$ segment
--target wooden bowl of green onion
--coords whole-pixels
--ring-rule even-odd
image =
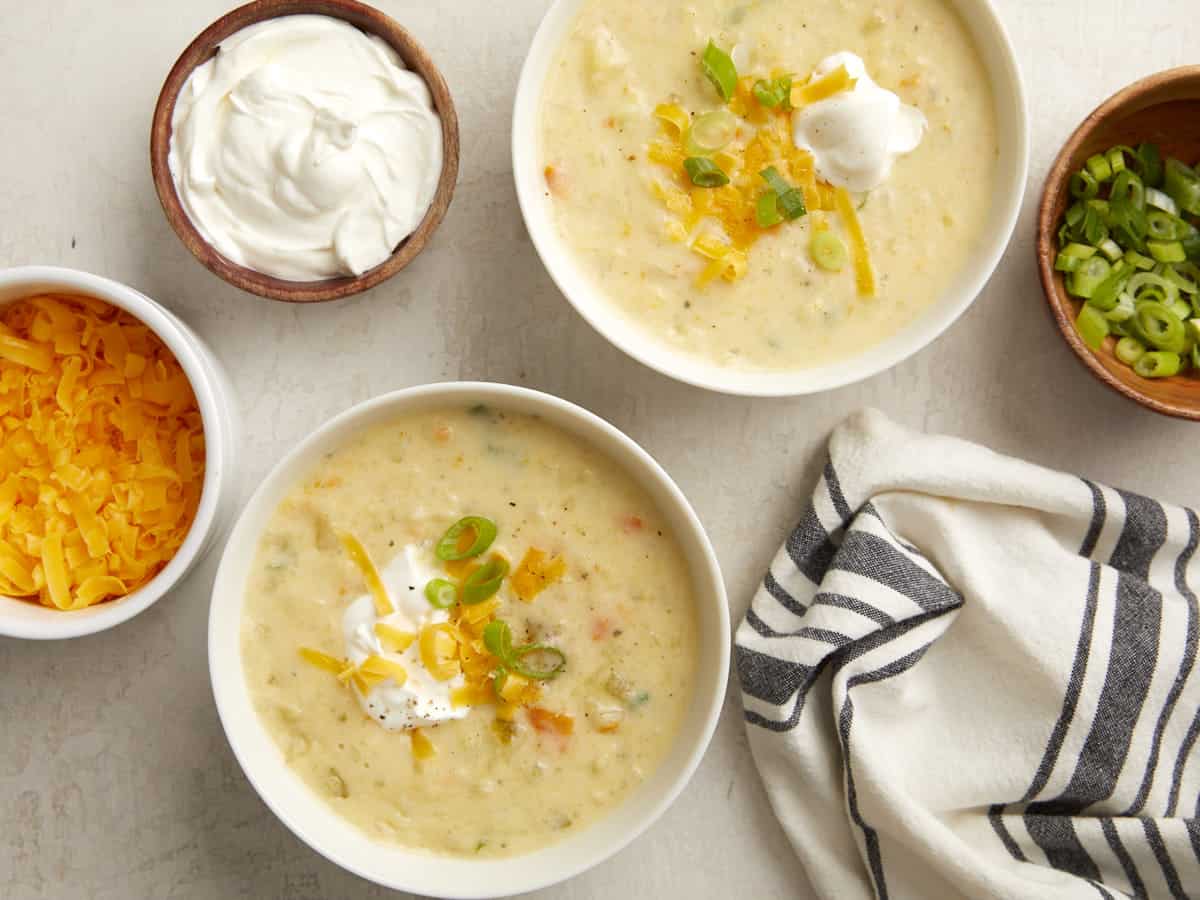
[[[1100,380],[1123,395],[1158,413],[1200,421],[1200,66],[1188,66],[1152,75],[1122,90],[1097,107],[1074,132],[1057,157],[1046,180],[1038,215],[1036,249],[1041,281],[1055,321],[1077,356]]]

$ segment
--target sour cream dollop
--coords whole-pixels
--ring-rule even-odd
[[[386,649],[374,631],[374,625],[382,621],[403,631],[418,633],[423,626],[448,621],[448,612],[431,606],[424,594],[425,585],[440,574],[429,549],[416,545],[407,545],[379,573],[395,609],[393,613],[379,618],[372,595],[365,594],[355,599],[342,615],[347,658],[357,666],[373,653],[403,666],[408,676],[404,684],[398,686],[390,679],[375,686],[365,696],[354,690],[365,712],[387,730],[397,730],[428,725],[465,717],[470,711],[469,706],[455,707],[451,701],[451,692],[465,682],[461,673],[446,681],[439,681],[422,665],[417,641],[399,655]]]
[[[877,85],[868,75],[863,60],[851,52],[840,52],[821,61],[811,77],[816,80],[844,65],[850,77],[858,79],[853,88],[795,110],[793,117],[793,140],[796,146],[813,153],[817,175],[831,184],[857,192],[872,190],[886,180],[897,158],[916,149],[927,129],[927,121],[920,109],[902,103],[896,94]]]
[[[222,43],[216,56],[190,74],[175,103],[168,163],[177,193],[191,222],[210,244],[232,261],[276,277],[302,282],[362,273],[387,259],[397,245],[419,225],[433,200],[443,162],[443,136],[426,83],[404,65],[392,47],[341,20],[319,15],[294,15],[267,20],[239,31]]]

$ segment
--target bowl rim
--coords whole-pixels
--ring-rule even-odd
[[[345,298],[373,288],[401,271],[418,256],[442,222],[452,200],[457,181],[460,157],[460,135],[456,109],[449,86],[431,56],[409,31],[384,12],[355,0],[253,0],[220,16],[195,37],[174,62],[160,90],[150,125],[150,165],[152,179],[165,217],[180,241],[203,266],[236,288],[273,300],[296,303],[323,302]],[[441,123],[443,158],[437,187],[427,212],[416,228],[397,245],[385,261],[357,276],[343,276],[314,281],[296,281],[279,278],[236,263],[219,252],[195,227],[179,199],[168,163],[175,105],[179,94],[193,70],[211,58],[220,42],[243,28],[269,19],[302,14],[322,15],[346,21],[359,30],[381,38],[399,54],[406,66],[424,79]]]
[[[1093,351],[1082,341],[1068,312],[1073,310],[1074,300],[1059,289],[1053,266],[1053,237],[1057,229],[1054,207],[1062,192],[1068,189],[1070,161],[1095,130],[1132,100],[1149,91],[1165,87],[1178,81],[1195,80],[1200,86],[1200,65],[1185,65],[1150,74],[1123,87],[1098,104],[1074,129],[1050,165],[1043,185],[1034,227],[1034,247],[1039,277],[1047,305],[1060,333],[1079,361],[1103,384],[1120,395],[1160,414],[1190,421],[1200,421],[1200,401],[1192,407],[1159,399],[1138,388],[1135,382],[1122,381],[1102,365]]]
[[[569,879],[615,855],[656,822],[687,785],[708,748],[721,714],[729,680],[731,636],[727,593],[717,557],[707,533],[684,493],[657,461],[634,440],[606,420],[570,401],[533,389],[496,382],[448,381],[419,385],[384,393],[352,406],[321,424],[276,463],[244,506],[228,538],[213,586],[208,631],[208,661],[214,700],[227,739],[242,770],[264,803],[293,834],[326,859],[358,876],[388,888],[447,898],[491,898],[538,890]],[[693,704],[700,712],[694,740],[686,749],[686,760],[668,775],[670,780],[632,826],[559,869],[527,862],[561,843],[526,854],[485,861],[433,855],[415,848],[387,847],[409,858],[436,862],[439,872],[481,866],[525,869],[522,876],[506,871],[502,889],[490,880],[485,886],[441,888],[409,881],[401,866],[377,872],[348,860],[283,806],[283,791],[266,791],[258,775],[275,760],[251,757],[249,730],[262,727],[255,710],[239,730],[235,717],[242,717],[234,703],[251,703],[242,670],[240,644],[229,647],[223,631],[239,628],[243,609],[246,564],[232,559],[229,550],[255,540],[260,532],[250,533],[253,521],[264,513],[262,507],[296,479],[309,453],[333,439],[343,439],[375,421],[375,415],[391,408],[397,414],[414,403],[419,408],[433,401],[490,402],[501,408],[515,406],[528,415],[544,415],[546,421],[588,443],[605,441],[612,449],[601,449],[626,471],[636,472],[644,485],[652,481],[688,531],[686,541],[702,556],[704,571],[696,574],[696,598],[711,614],[716,632],[702,638]],[[604,816],[578,834],[595,831],[607,820]],[[707,644],[717,651],[715,660],[704,657]],[[611,816],[633,797],[633,793],[607,814]],[[329,817],[340,819],[334,811],[324,810]]]
[[[7,619],[3,610],[10,602],[28,606],[30,602],[0,595],[0,635],[27,640],[51,640],[81,637],[117,626],[148,609],[187,575],[204,551],[218,524],[217,514],[225,482],[229,474],[224,439],[229,429],[213,378],[203,355],[208,348],[194,345],[172,313],[129,285],[81,270],[52,266],[23,266],[0,270],[0,293],[30,284],[32,297],[42,290],[93,296],[125,310],[151,329],[168,347],[182,367],[196,397],[205,435],[205,476],[197,511],[184,541],[165,567],[144,585],[123,597],[79,610],[49,610],[52,616],[13,620]],[[22,299],[14,296],[11,300],[0,299],[0,306]]]
[[[542,19],[522,65],[512,116],[512,160],[518,203],[531,240],[552,281],[578,314],[610,343],[645,366],[685,384],[724,394],[754,397],[797,396],[835,389],[870,378],[908,359],[938,339],[975,302],[998,267],[1010,243],[1022,206],[1030,158],[1030,126],[1025,83],[1007,30],[992,0],[947,0],[960,17],[985,61],[999,120],[1010,113],[1014,119],[1011,131],[998,130],[998,138],[1012,157],[1011,171],[998,173],[993,195],[995,227],[986,231],[976,252],[978,263],[963,268],[970,273],[960,288],[952,287],[898,332],[851,358],[808,369],[768,371],[728,369],[678,351],[607,309],[607,299],[561,241],[549,216],[542,213],[537,182],[533,175],[541,145],[538,107],[553,57],[583,0],[554,0]]]

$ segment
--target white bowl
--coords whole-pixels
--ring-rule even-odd
[[[585,0],[556,0],[541,22],[522,69],[515,100],[512,133],[513,168],[519,204],[530,236],[553,281],[585,320],[613,344],[647,366],[683,382],[718,392],[750,396],[791,396],[831,389],[865,379],[903,361],[933,341],[970,306],[997,266],[1010,239],[1021,206],[1027,174],[1029,149],[1029,129],[1022,81],[1010,41],[990,0],[948,0],[960,13],[977,46],[992,83],[1000,148],[988,233],[944,294],[904,329],[854,357],[812,368],[778,371],[743,371],[722,367],[678,351],[628,318],[576,262],[574,254],[559,235],[544,184],[539,122],[543,86],[555,56]]]
[[[231,533],[215,580],[209,630],[209,660],[215,699],[227,737],[250,782],[281,821],[311,847],[341,867],[389,888],[444,898],[478,898],[504,896],[539,889],[577,874],[613,855],[654,822],[685,786],[707,747],[721,709],[727,681],[730,636],[726,595],[717,560],[702,526],[679,488],[648,454],[610,424],[575,405],[546,394],[507,385],[479,383],[446,383],[410,388],[368,400],[327,422],[285,457],[254,493]],[[475,860],[441,856],[378,842],[340,817],[290,769],[253,708],[243,672],[240,644],[244,592],[260,535],[279,502],[326,453],[344,444],[351,434],[404,413],[476,403],[535,416],[576,436],[613,459],[645,489],[666,517],[683,550],[695,580],[695,598],[699,629],[699,662],[692,704],[668,757],[619,807],[591,826],[540,851],[505,859]]]
[[[140,588],[123,597],[80,610],[62,611],[0,595],[0,635],[30,639],[54,639],[78,637],[114,627],[145,610],[179,582],[215,543],[231,517],[234,489],[235,455],[240,438],[240,425],[234,393],[224,372],[213,353],[183,322],[150,298],[123,284],[78,270],[43,266],[32,266],[0,270],[0,305],[40,293],[84,294],[97,297],[129,312],[158,335],[179,361],[196,394],[206,440],[206,473],[196,517],[180,549],[160,573]]]

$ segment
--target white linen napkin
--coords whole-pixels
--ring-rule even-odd
[[[1199,520],[1194,512],[1009,458],[964,441],[912,432],[869,410],[854,416],[834,431],[827,465],[805,515],[778,554],[736,635],[736,653],[751,747],[776,813],[817,890],[828,899],[1200,897],[1200,755],[1192,752],[1200,726],[1200,671],[1195,671],[1200,618],[1197,606]]]

